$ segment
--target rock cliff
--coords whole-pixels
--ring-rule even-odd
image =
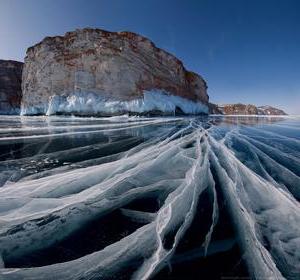
[[[21,85],[22,71],[23,63],[15,61],[7,60],[0,60],[0,114],[19,114],[20,110],[21,96]]]
[[[257,106],[250,104],[242,104],[240,103],[234,104],[216,105],[218,104],[209,103],[209,113],[212,114],[236,115],[287,115],[283,110],[270,106],[261,106],[257,107]]]
[[[198,75],[185,69],[181,61],[165,51],[156,47],[151,41],[146,38],[131,32],[110,32],[102,30],[86,28],[67,33],[63,36],[47,37],[41,42],[28,49],[23,74],[22,88],[23,92],[22,105],[22,114],[54,114],[103,115],[111,115],[129,112],[136,113],[146,113],[157,112],[167,114],[181,113],[190,114],[208,113],[208,96],[206,92],[207,87],[205,81]]]
[[[223,114],[221,110],[219,109],[218,105],[213,103],[209,103],[209,114]]]

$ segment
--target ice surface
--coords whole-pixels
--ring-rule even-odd
[[[29,115],[40,114],[53,115],[59,113],[65,113],[86,115],[101,114],[113,115],[118,114],[127,113],[129,112],[139,114],[155,111],[159,111],[171,115],[175,114],[178,107],[184,114],[199,114],[201,113],[208,114],[208,107],[204,104],[200,102],[196,102],[158,90],[153,90],[151,91],[144,91],[142,98],[134,99],[130,101],[123,101],[111,99],[105,95],[99,95],[92,93],[87,93],[75,92],[74,94],[66,96],[57,96],[55,95],[50,97],[48,103],[38,107],[28,107],[22,106],[21,115]]]
[[[172,267],[196,259],[205,258],[233,248],[236,241],[251,279],[298,279],[300,268],[300,216],[299,197],[300,181],[299,156],[300,146],[299,133],[300,123],[298,119],[276,119],[227,117],[191,118],[142,118],[123,116],[110,118],[24,117],[20,118],[6,117],[0,122],[1,174],[0,203],[0,279],[53,279],[53,275],[58,279],[111,279],[112,275],[124,279],[149,279],[157,276],[166,267]],[[224,207],[235,233],[233,236],[218,235],[218,227],[224,216]],[[193,230],[197,231],[195,246],[190,240]],[[205,212],[199,220],[199,208]],[[56,252],[64,248],[62,257]],[[207,205],[201,205],[205,196]],[[77,249],[81,242],[84,249]]]

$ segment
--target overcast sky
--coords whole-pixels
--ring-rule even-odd
[[[23,61],[28,47],[40,41],[46,36],[61,35],[76,28],[95,27],[112,31],[118,31],[127,30],[139,33],[153,40],[156,45],[172,53],[182,60],[186,67],[202,75],[208,83],[208,93],[212,102],[221,103],[250,103],[258,105],[273,105],[284,109],[289,113],[300,114],[300,1],[293,0],[174,0],[67,0],[0,0],[0,59],[10,59]]]

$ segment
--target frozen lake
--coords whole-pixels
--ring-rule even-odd
[[[246,277],[266,279],[298,279],[300,270],[300,117],[250,117],[148,118],[123,116],[108,118],[44,117],[22,117],[0,116],[0,279],[55,279],[97,279],[214,279],[238,277]]]

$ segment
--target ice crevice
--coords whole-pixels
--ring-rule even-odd
[[[20,159],[11,159],[7,164],[0,162],[0,168],[8,173],[0,188],[0,279],[53,279],[53,274],[58,279],[110,279],[111,275],[124,275],[129,279],[153,279],[166,267],[195,258],[203,258],[224,250],[229,250],[237,243],[252,279],[296,279],[300,268],[300,258],[299,159],[295,155],[300,144],[297,140],[278,136],[278,150],[274,131],[261,132],[272,140],[268,146],[262,138],[252,136],[248,129],[242,126],[238,129],[220,127],[192,118],[136,118],[129,121],[111,120],[109,125],[98,124],[87,127],[76,122],[69,130],[62,125],[34,129],[34,135],[27,135],[28,127],[17,128],[16,136],[6,135],[7,131],[1,131],[5,136],[0,141],[24,141],[23,151],[25,156]],[[79,137],[93,130],[97,141],[78,147],[67,143],[59,150],[50,150],[48,141],[38,153],[31,153],[27,141],[43,141],[54,135],[52,142],[67,134]],[[220,197],[223,197],[235,234],[226,240],[217,240],[214,234],[221,218]],[[200,225],[209,220],[199,241],[202,246],[182,252],[178,249],[182,244],[188,231],[195,223]],[[68,249],[69,245],[85,235],[89,237],[81,241],[89,248],[84,251],[74,249],[74,254],[65,254],[59,262],[53,255],[57,247]],[[207,220],[196,219],[200,198],[205,194],[209,195]],[[9,166],[24,166],[32,161],[41,162],[41,170],[33,173],[29,170],[17,171]],[[45,159],[58,161],[54,168],[48,169]],[[34,254],[48,256],[43,263],[33,258]],[[96,227],[102,235],[95,239],[91,227]],[[90,246],[90,236],[94,237],[95,246]],[[109,222],[110,217],[116,220],[117,226]],[[71,163],[63,166],[64,159]],[[122,136],[116,137],[115,130]]]

